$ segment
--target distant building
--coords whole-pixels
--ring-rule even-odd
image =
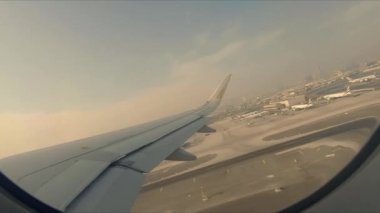
[[[281,111],[283,109],[287,108],[286,104],[284,103],[278,102],[274,102],[276,103],[267,104],[269,105],[264,105],[263,108],[264,111],[269,111],[267,112],[273,113]]]
[[[288,100],[284,100],[286,101],[281,101],[277,103],[284,105],[282,106],[285,106],[285,108],[290,108],[290,104]]]
[[[378,61],[374,61],[366,63],[362,70],[362,72],[375,72],[380,71],[380,62]]]
[[[309,75],[306,75],[304,79],[305,79],[305,83],[309,83],[313,81],[314,79],[312,75],[311,74],[307,74]]]
[[[370,61],[372,62],[367,62],[365,65],[368,67],[378,65],[378,61]]]
[[[366,73],[371,72],[375,72],[380,71],[380,65],[377,66],[365,68],[365,69],[361,71]]]

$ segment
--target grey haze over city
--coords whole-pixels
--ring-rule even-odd
[[[231,73],[233,77],[225,98],[225,105],[245,97],[252,97],[273,91],[279,88],[304,83],[306,75],[328,74],[333,71],[380,58],[380,28],[379,2],[338,1],[334,2],[315,1],[309,2],[171,2],[42,2],[0,2],[0,95],[0,137],[3,144],[0,156],[6,156],[137,124],[195,107],[203,103],[219,81],[227,74]]]

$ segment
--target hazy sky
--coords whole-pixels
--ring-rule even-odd
[[[351,63],[380,58],[380,2],[346,1],[329,2],[321,1],[304,2],[292,1],[251,2],[241,1],[203,2],[197,1],[179,2],[125,1],[109,2],[63,2],[43,1],[29,2],[25,1],[15,2],[1,1],[0,6],[0,122],[1,156],[75,139],[153,119],[197,106],[210,95],[216,84],[228,73],[232,73],[233,77],[225,98],[257,95],[276,87],[301,82],[306,74],[317,72],[318,66],[327,71],[345,66]]]

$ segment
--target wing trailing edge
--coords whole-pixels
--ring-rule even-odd
[[[47,211],[68,212],[122,212],[129,211],[133,204],[144,181],[144,174],[149,172],[163,160],[178,160],[182,161],[195,160],[196,156],[186,151],[182,147],[187,139],[197,132],[214,132],[207,125],[209,121],[207,116],[218,107],[232,75],[227,75],[204,105],[192,110],[137,126],[124,129],[63,144],[8,157],[0,160],[0,180],[3,173],[14,182],[14,188],[7,188],[7,192],[32,209],[43,212]],[[83,152],[84,146],[92,148]],[[0,188],[5,185],[0,184]]]
[[[179,148],[176,150],[170,155],[166,158],[166,160],[177,161],[189,161],[196,160],[197,158],[196,156],[189,152],[188,152],[182,148]]]

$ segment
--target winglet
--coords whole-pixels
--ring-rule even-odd
[[[225,78],[220,84],[214,92],[209,98],[208,101],[221,101],[222,98],[226,90],[226,89],[231,77],[231,74],[228,74]]]

